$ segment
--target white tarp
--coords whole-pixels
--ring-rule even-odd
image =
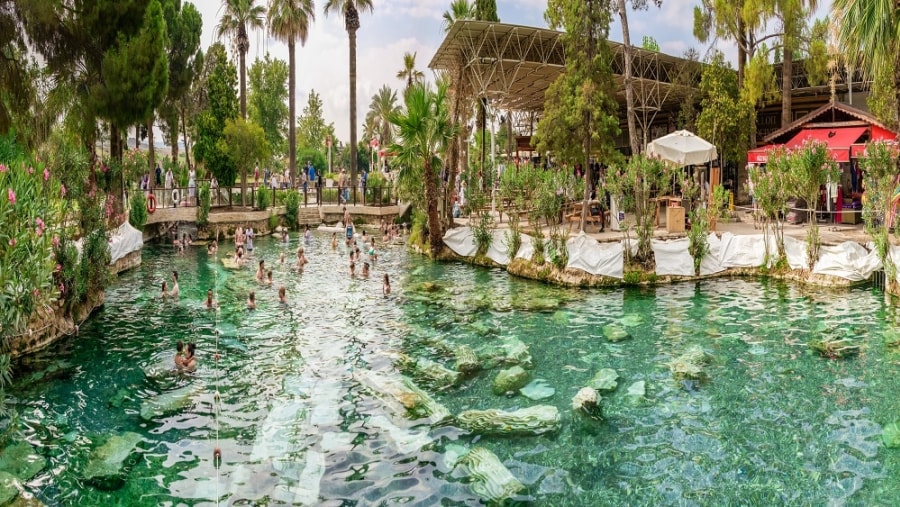
[[[567,241],[568,259],[567,268],[575,268],[594,275],[601,275],[619,279],[623,278],[624,264],[623,246],[620,242],[604,243],[599,243],[582,232],[577,236]]]
[[[784,239],[785,251],[788,263],[791,269],[808,269],[809,265],[808,260],[807,245],[805,240],[803,240],[789,236],[785,236]],[[774,255],[776,246],[772,250]]]
[[[726,269],[721,262],[721,258],[722,242],[715,233],[710,233],[707,239],[707,242],[709,246],[709,252],[702,258],[700,266],[700,275],[708,275],[721,272]]]
[[[892,245],[891,244],[888,252],[888,256],[895,266],[900,266],[900,246]],[[897,270],[896,279],[900,283],[900,269]]]
[[[507,244],[506,231],[505,229],[496,229],[492,231],[492,242],[486,253],[486,256],[498,264],[505,266],[509,263],[509,257],[508,253],[509,249]]]
[[[873,272],[882,268],[882,264],[875,251],[869,251],[857,243],[853,242],[845,242],[835,246],[820,246],[819,259],[814,266],[813,273],[835,276],[854,281],[862,281],[868,279]]]
[[[109,244],[111,259],[110,264],[114,264],[118,260],[133,252],[141,249],[143,245],[143,234],[126,221],[120,226],[116,230],[110,237]]]
[[[681,166],[703,164],[718,158],[716,147],[700,137],[686,130],[679,130],[647,143],[646,154],[650,157],[658,157],[675,163]]]
[[[534,251],[532,240],[534,239],[530,236],[522,233],[521,240],[521,245],[518,251],[515,256],[515,258],[519,258],[529,260],[532,258]]]
[[[722,235],[721,242],[721,247],[719,255],[719,261],[722,266],[726,268],[741,267],[757,267],[762,266],[765,261],[766,249],[765,240],[762,234],[752,235],[743,235],[737,236],[727,232]]]
[[[457,254],[466,257],[474,256],[477,250],[472,231],[469,227],[459,227],[457,228],[452,228],[446,232],[443,240],[446,245]]]
[[[689,252],[689,238],[680,238],[674,240],[664,241],[653,239],[651,243],[656,266],[655,270],[657,275],[667,275],[694,276],[694,272],[693,259]]]

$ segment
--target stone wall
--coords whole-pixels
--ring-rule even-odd
[[[36,312],[24,333],[7,338],[7,344],[10,355],[14,358],[33,353],[46,347],[65,336],[77,334],[78,328],[95,310],[103,305],[105,301],[105,292],[90,296],[86,302],[74,311],[72,315],[65,316],[61,304],[57,303],[51,307]]]

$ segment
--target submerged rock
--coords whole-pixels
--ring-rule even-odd
[[[19,479],[10,473],[4,471],[0,471],[0,505],[6,505],[16,499],[19,495],[23,487]]]
[[[530,378],[530,374],[520,366],[513,366],[512,368],[501,370],[494,379],[492,386],[492,390],[495,395],[501,395],[509,392],[513,392],[525,386],[528,382]]]
[[[683,380],[687,379],[694,380],[702,380],[707,376],[702,367],[708,364],[711,358],[700,346],[692,346],[685,352],[671,361],[669,367],[675,380]]]
[[[541,379],[535,379],[520,389],[520,393],[527,398],[534,401],[538,401],[552,397],[555,393],[555,389],[545,380]]]
[[[28,443],[22,440],[16,440],[0,452],[0,472],[6,472],[14,476],[22,481],[29,481],[48,465],[46,459],[37,453],[33,447]],[[1,501],[0,505],[4,505]]]
[[[506,436],[515,435],[537,435],[557,431],[560,427],[560,415],[558,410],[555,406],[545,405],[540,405],[513,411],[507,411],[495,409],[483,410],[470,410],[460,413],[456,418],[459,426],[474,433]]]
[[[415,361],[413,369],[414,376],[428,384],[438,389],[444,389],[458,385],[462,377],[460,372],[448,369],[441,364],[426,358],[420,358]]]
[[[465,375],[473,374],[481,369],[481,364],[473,349],[467,345],[460,345],[454,349],[455,366],[457,371]]]
[[[643,322],[644,318],[641,314],[634,313],[623,316],[620,320],[620,322],[623,326],[630,327],[635,327],[640,326]]]
[[[814,340],[809,343],[810,347],[822,356],[831,359],[839,359],[858,354],[861,346],[848,338],[833,339],[831,338],[823,338],[818,340]]]
[[[199,386],[190,384],[181,388],[160,394],[144,401],[141,405],[140,414],[142,419],[147,420],[172,414],[178,412],[191,405],[193,401],[193,397],[203,389]]]
[[[94,449],[84,470],[84,479],[101,489],[116,489],[122,486],[128,472],[129,460],[136,451],[138,444],[144,439],[141,435],[131,432],[126,432],[122,434],[110,436],[103,445]]]
[[[524,485],[512,475],[508,469],[503,465],[494,453],[482,447],[476,447],[460,458],[458,464],[471,479],[470,486],[475,493],[487,503],[492,504],[499,504],[524,489]]]
[[[354,375],[356,379],[369,388],[370,392],[396,410],[404,412],[407,416],[413,419],[428,418],[430,422],[435,423],[442,421],[450,416],[449,411],[424,391],[419,388],[408,378],[403,376],[390,376],[369,370],[358,370]]]
[[[619,342],[631,338],[627,331],[622,327],[614,324],[610,324],[603,327],[603,333],[607,340],[611,342]]]
[[[645,400],[646,392],[646,382],[642,380],[634,383],[628,388],[625,395],[627,400],[632,404],[636,404],[641,402]]]
[[[573,411],[587,416],[594,419],[602,419],[602,414],[600,402],[602,398],[595,389],[588,387],[582,387],[573,398],[571,404]]]
[[[617,380],[619,376],[615,370],[608,368],[603,368],[597,372],[593,378],[588,384],[588,386],[598,391],[614,391],[618,385]]]
[[[886,425],[883,429],[882,438],[884,443],[887,448],[900,448],[900,421]]]
[[[514,337],[504,337],[497,351],[499,352],[498,359],[505,364],[520,365],[524,368],[529,369],[533,367],[532,357],[528,348],[522,341]]]

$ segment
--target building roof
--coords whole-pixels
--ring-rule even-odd
[[[871,114],[844,103],[838,102],[829,102],[812,111],[806,115],[765,137],[760,144],[781,144],[786,142],[804,128],[818,125],[824,127],[829,126],[833,127],[876,126],[889,132],[891,130]]]
[[[542,111],[546,89],[565,71],[565,53],[561,40],[562,32],[548,29],[501,23],[465,20],[455,22],[429,64],[429,68],[448,71],[455,80],[453,73],[462,69],[474,89],[475,96],[482,96],[496,101],[495,108],[520,111]],[[691,87],[699,86],[699,72],[687,80],[688,86],[678,84],[678,77],[684,70],[685,65],[697,62],[634,47],[634,86],[645,99],[635,107],[656,110],[677,105]],[[620,43],[608,42],[614,58],[612,64],[619,91],[619,101],[624,104],[624,46]]]

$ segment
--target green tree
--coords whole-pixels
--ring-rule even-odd
[[[865,230],[872,238],[877,253],[885,268],[886,278],[894,283],[896,279],[897,267],[893,262],[890,255],[890,228],[897,225],[896,215],[892,217],[894,210],[897,167],[900,157],[897,147],[884,142],[868,143],[866,149],[866,156],[860,160],[867,197],[864,201],[863,217],[865,222]]]
[[[721,159],[729,161],[739,161],[749,147],[750,137],[752,104],[741,98],[735,74],[720,52],[716,52],[709,63],[703,69],[700,86],[701,98],[701,111],[697,120],[697,134],[716,146]]]
[[[264,130],[259,125],[237,118],[233,120],[226,120],[223,137],[220,143],[224,142],[233,163],[241,175],[241,198],[242,206],[246,206],[246,179],[248,171],[258,161],[268,158],[270,153]]]
[[[443,21],[442,25],[446,33],[450,28],[456,21],[460,20],[475,19],[476,14],[474,4],[467,0],[452,0],[449,10],[445,11],[442,16]]]
[[[269,32],[277,39],[287,43],[289,56],[289,82],[288,86],[289,102],[289,129],[288,138],[289,170],[292,177],[296,180],[297,162],[296,152],[297,148],[296,129],[296,44],[299,40],[301,46],[305,46],[308,36],[310,24],[315,20],[315,10],[313,0],[270,0],[268,15]]]
[[[841,20],[839,31],[840,46],[850,62],[871,76],[877,76],[881,73],[893,73],[894,104],[896,108],[892,125],[900,125],[900,4],[895,0],[834,0],[832,6],[832,19]]]
[[[177,160],[179,155],[178,137],[180,132],[181,109],[202,61],[202,52],[200,48],[200,40],[202,29],[202,18],[195,6],[189,2],[182,4],[180,0],[166,0],[163,7],[169,38],[167,50],[169,57],[169,85],[166,99],[158,111],[164,125],[163,129],[168,138],[173,160]]]
[[[455,128],[450,121],[447,96],[448,81],[440,80],[435,91],[422,84],[414,85],[405,95],[406,111],[392,114],[389,121],[397,127],[398,142],[391,145],[390,151],[397,154],[397,162],[401,166],[399,178],[410,177],[415,178],[416,174],[422,175],[419,181],[424,180],[424,186],[428,221],[429,241],[432,255],[437,256],[443,248],[441,221],[438,212],[438,176],[442,156],[454,134]]]
[[[546,91],[544,113],[538,124],[536,139],[539,151],[553,153],[559,160],[578,163],[587,169],[592,155],[599,155],[599,160],[609,160],[615,151],[615,139],[619,132],[615,87],[611,66],[612,57],[607,42],[611,17],[607,4],[599,0],[549,0],[545,16],[551,28],[563,30],[562,43],[566,51],[566,69]],[[588,201],[590,193],[590,171],[585,170],[584,201]],[[584,230],[587,207],[586,203],[582,209],[581,230]]]
[[[350,139],[349,144],[351,152],[351,163],[350,167],[351,183],[355,188],[357,181],[357,158],[356,154],[357,144],[357,125],[356,76],[357,72],[356,67],[356,33],[360,26],[359,15],[360,11],[372,12],[373,8],[372,0],[327,0],[324,9],[326,16],[332,12],[337,12],[344,19],[346,31],[348,32],[349,44],[350,120]]]
[[[820,190],[823,186],[832,181],[839,181],[840,171],[837,165],[833,160],[825,143],[815,141],[805,143],[797,150],[790,154],[790,186],[798,196],[803,197],[808,205],[809,219],[807,231],[807,255],[810,271],[818,259],[819,247],[821,243],[818,232],[818,223],[815,216],[816,206],[819,200]]]
[[[326,138],[330,136],[334,146],[337,143],[334,132],[334,124],[330,123],[326,124],[323,114],[323,104],[320,96],[313,90],[311,90],[308,99],[307,104],[298,120],[297,131],[297,145],[300,150],[314,149],[324,153],[326,150]]]
[[[624,79],[626,102],[626,116],[631,154],[635,155],[643,151],[639,138],[636,122],[636,113],[634,105],[634,91],[632,63],[633,59],[633,50],[630,39],[630,33],[627,15],[627,7],[629,3],[633,9],[638,10],[648,8],[648,3],[652,1],[657,6],[661,5],[662,0],[616,0],[615,8],[618,13],[623,35]]]
[[[406,91],[414,85],[412,84],[418,84],[424,81],[424,74],[420,71],[416,69],[416,53],[405,52],[403,56],[403,68],[397,72],[397,78],[406,82]]]
[[[393,140],[393,127],[389,120],[390,116],[399,110],[399,106],[397,103],[397,93],[386,85],[383,85],[376,94],[372,96],[368,112],[366,116],[366,122],[371,124],[373,130],[373,134],[377,135],[382,145],[389,145]]]
[[[474,4],[475,12],[475,18],[482,21],[499,22],[500,20],[497,13],[496,0],[475,0]]]
[[[209,49],[206,60],[208,71],[208,78],[205,84],[203,105],[194,119],[194,155],[198,162],[202,162],[223,186],[232,186],[236,179],[236,167],[229,155],[229,150],[223,139],[223,131],[228,120],[238,117],[238,99],[236,91],[237,75],[234,65],[228,60],[225,48],[221,43],[215,43]]]
[[[654,37],[645,35],[642,39],[642,48],[651,51],[660,52],[660,48],[658,43]]]
[[[267,53],[263,60],[256,60],[251,66],[249,73],[250,88],[249,105],[249,114],[252,121],[263,128],[269,146],[273,155],[283,155],[285,151],[285,132],[288,120],[289,110],[285,103],[288,93],[286,86],[289,73],[287,63],[282,60],[272,58]]]
[[[245,57],[250,45],[249,38],[249,30],[262,29],[266,9],[261,5],[255,5],[256,0],[223,0],[223,7],[224,11],[216,28],[217,39],[228,38],[232,39],[239,56],[240,86],[240,112],[243,119],[247,118],[246,70]]]
[[[771,0],[773,4],[775,14],[781,23],[781,51],[783,55],[782,66],[782,116],[781,125],[786,126],[793,121],[792,113],[793,67],[794,54],[801,49],[803,34],[807,28],[807,21],[811,12],[815,11],[818,5],[817,0]],[[813,53],[821,58],[826,58],[824,51]],[[824,40],[814,42],[819,48],[824,47]]]
[[[693,34],[701,43],[705,43],[720,39],[733,41],[738,48],[738,80],[739,86],[743,83],[745,67],[749,58],[753,56],[758,45],[774,35],[763,38],[758,37],[758,30],[765,25],[768,16],[767,7],[762,0],[701,0],[700,5],[694,7],[694,23]]]

